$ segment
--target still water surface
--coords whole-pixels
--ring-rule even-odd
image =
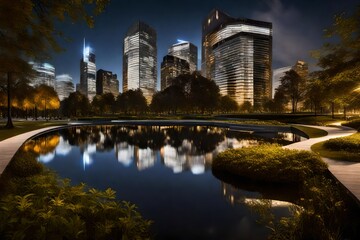
[[[156,239],[264,239],[269,233],[267,229],[256,222],[258,217],[244,203],[253,199],[262,198],[262,194],[256,191],[245,190],[220,180],[213,175],[211,169],[211,162],[217,154],[229,148],[237,148],[256,145],[266,142],[277,142],[281,144],[288,144],[294,141],[300,141],[300,137],[291,133],[267,133],[267,138],[260,133],[241,132],[218,127],[152,126],[83,126],[60,130],[37,138],[26,143],[26,147],[32,149],[40,154],[39,160],[62,177],[71,179],[74,185],[83,182],[92,187],[104,190],[109,187],[117,191],[117,198],[135,203],[144,217],[154,221],[153,229]],[[278,216],[288,215],[287,202],[274,201],[273,208],[274,213]]]

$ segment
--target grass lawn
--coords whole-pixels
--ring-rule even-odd
[[[333,139],[332,141],[332,145],[334,144],[338,146],[339,147],[334,147],[338,150],[332,150],[328,148],[330,147],[326,147],[326,142],[328,143],[330,142],[326,141],[315,144],[311,147],[312,151],[319,153],[321,156],[330,158],[336,160],[348,161],[355,162],[360,162],[360,149],[352,148],[352,150],[349,150],[349,144],[350,146],[356,144],[353,142],[360,142],[360,133],[356,133],[352,135],[347,137]]]
[[[322,137],[327,135],[327,132],[323,130],[315,128],[302,126],[291,126],[303,132],[310,138],[315,138]]]
[[[0,128],[0,141],[4,140],[11,137],[27,132],[38,129],[53,126],[59,126],[64,125],[68,122],[66,121],[14,121],[13,123],[15,127],[12,129],[8,129],[4,127],[6,123],[7,122],[2,122]]]

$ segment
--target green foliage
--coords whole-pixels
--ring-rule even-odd
[[[360,133],[357,133],[350,136],[338,138],[330,139],[324,142],[324,145],[323,145],[326,149],[334,151],[345,151],[353,153],[357,153],[360,154]]]
[[[14,174],[20,171],[12,165],[5,173],[1,180],[6,183],[6,191],[3,190],[0,200],[0,238],[3,239],[150,239],[151,237],[149,230],[152,222],[144,219],[137,210],[136,206],[128,202],[120,202],[115,200],[115,191],[108,189],[104,191],[100,191],[92,188],[88,188],[83,184],[72,186],[69,179],[61,180],[54,174],[48,171],[44,171],[40,174],[33,172],[26,172],[27,177]],[[21,160],[25,154],[16,156]]]
[[[223,171],[232,173],[253,181],[263,181],[283,183],[300,183],[309,177],[322,173],[327,170],[327,165],[323,162],[319,156],[313,153],[306,151],[291,150],[282,148],[278,145],[263,144],[263,145],[246,148],[228,150],[221,153],[214,159],[212,167],[214,171]]]
[[[356,119],[343,123],[342,124],[343,126],[347,126],[358,130],[359,132],[360,130],[360,119]]]
[[[145,98],[141,89],[136,89],[138,90],[129,90],[119,95],[116,100],[116,104],[119,110],[124,113],[126,114],[130,114],[134,113],[135,114],[142,113],[146,112],[147,108],[147,103],[146,98]]]
[[[354,227],[360,223],[354,222],[348,218],[346,213],[348,207],[347,200],[340,186],[335,180],[327,178],[323,176],[317,176],[305,180],[302,190],[302,197],[297,205],[293,204],[289,207],[291,215],[287,217],[276,219],[272,211],[272,205],[271,200],[248,201],[246,205],[254,212],[258,214],[260,218],[259,223],[263,224],[271,230],[269,239],[338,239],[346,236],[344,229],[348,227],[347,225],[353,224]]]
[[[18,177],[27,177],[39,174],[43,171],[43,165],[38,162],[35,157],[35,154],[27,153],[25,153],[21,151],[19,151],[10,162],[7,167],[6,171],[10,171],[12,175]]]

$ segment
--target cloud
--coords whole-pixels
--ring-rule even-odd
[[[307,25],[308,19],[305,21],[304,17],[299,10],[291,6],[286,6],[279,0],[273,0],[271,1],[266,1],[268,10],[264,11],[257,11],[253,13],[252,18],[264,21],[272,22],[273,26],[273,59],[275,67],[278,67],[292,65],[298,60],[306,60],[310,59],[309,55],[309,51],[315,48],[314,44],[311,39],[314,34],[314,30],[311,26]]]

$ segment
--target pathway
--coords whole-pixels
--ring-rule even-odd
[[[345,186],[354,197],[360,202],[360,163],[347,162],[334,160],[327,158],[322,158],[328,165],[329,171],[338,179],[341,184]],[[332,127],[311,126],[307,125],[302,125],[321,129],[327,131],[329,135],[322,137],[316,138],[312,138],[307,140],[295,143],[290,145],[284,146],[285,148],[292,149],[307,150],[311,151],[311,146],[316,143],[327,140],[333,138],[342,137],[350,135],[356,132],[354,129],[342,126]]]
[[[56,128],[60,128],[57,126],[53,126],[51,127],[43,128],[35,130],[25,133],[0,141],[0,175],[1,175],[8,164],[15,154],[25,141],[37,135],[37,134],[42,133]]]

